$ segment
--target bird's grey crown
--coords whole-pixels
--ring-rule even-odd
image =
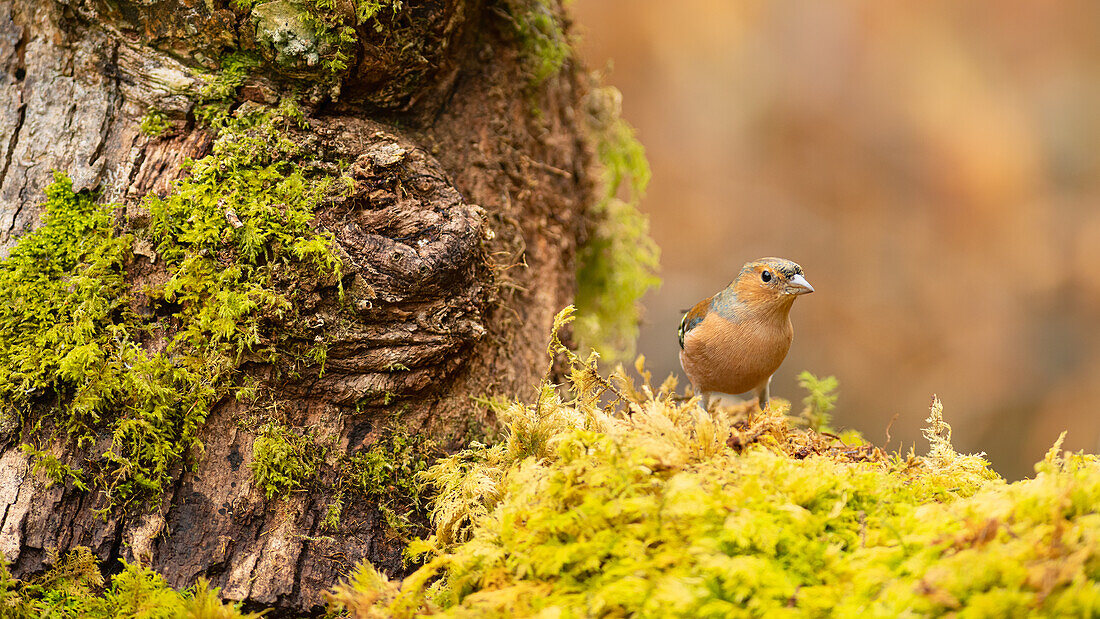
[[[780,273],[788,279],[797,275],[803,274],[802,267],[796,263],[786,259],[774,257],[768,257],[746,263],[741,272],[743,273],[752,270],[759,265],[766,265],[775,271]]]

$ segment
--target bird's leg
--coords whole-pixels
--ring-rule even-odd
[[[701,393],[703,409],[710,412],[711,406],[714,401],[713,392],[706,391]]]
[[[764,382],[763,386],[757,389],[758,401],[759,408],[763,412],[766,408],[770,400],[770,388],[771,376]]]

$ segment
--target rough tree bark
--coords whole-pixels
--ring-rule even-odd
[[[493,421],[471,396],[524,394],[544,367],[545,341],[553,316],[574,295],[574,258],[593,196],[592,156],[578,117],[585,81],[572,64],[541,82],[533,81],[511,10],[523,3],[488,0],[407,0],[404,6],[359,26],[348,69],[336,80],[322,80],[310,63],[283,62],[256,41],[264,12],[288,3],[278,0],[245,8],[220,0],[0,0],[0,243],[6,252],[39,221],[43,191],[54,168],[71,176],[75,190],[99,190],[100,200],[123,204],[120,222],[141,217],[141,196],[168,192],[186,157],[199,158],[211,151],[212,132],[194,119],[195,93],[227,52],[254,49],[268,60],[237,90],[237,100],[270,103],[293,89],[302,92],[310,126],[297,134],[319,164],[346,164],[354,190],[320,210],[316,226],[333,233],[344,261],[343,283],[356,319],[337,325],[335,288],[317,283],[302,314],[329,345],[325,373],[305,367],[296,378],[269,383],[287,424],[333,436],[338,450],[349,453],[370,445],[397,413],[400,427],[455,443]],[[192,470],[182,470],[158,507],[95,513],[103,498],[35,475],[16,435],[0,436],[0,550],[18,577],[48,568],[49,550],[87,546],[110,568],[117,558],[145,562],[179,588],[205,575],[227,598],[299,612],[323,603],[323,592],[360,559],[400,572],[402,544],[387,536],[376,505],[348,504],[338,531],[321,533],[320,521],[333,491],[320,482],[285,499],[267,500],[248,474],[254,435],[234,422],[245,405],[228,398],[214,406],[200,435],[206,448]],[[145,137],[138,127],[150,108],[164,112],[174,129],[159,137]],[[532,0],[532,6],[564,24],[561,5]],[[75,453],[62,436],[49,448],[64,461]],[[136,249],[134,274],[155,272]],[[268,376],[259,364],[249,370],[260,378]]]

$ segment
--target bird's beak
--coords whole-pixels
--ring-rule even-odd
[[[814,289],[802,274],[796,274],[788,280],[788,282],[785,288],[785,293],[791,295],[800,295],[814,292]]]

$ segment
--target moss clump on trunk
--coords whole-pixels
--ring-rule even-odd
[[[86,483],[106,494],[105,510],[145,498],[155,503],[171,478],[203,447],[197,436],[211,407],[223,397],[253,398],[255,389],[236,368],[247,361],[270,362],[287,356],[323,361],[323,343],[309,350],[283,345],[293,330],[298,284],[304,280],[326,280],[338,289],[340,266],[329,237],[313,230],[313,211],[338,187],[331,175],[303,170],[292,163],[300,147],[285,136],[288,124],[300,120],[290,105],[277,110],[248,106],[217,120],[219,132],[212,154],[190,165],[190,175],[177,183],[166,198],[148,195],[149,225],[133,234],[118,234],[112,221],[113,205],[96,205],[93,195],[72,193],[70,180],[59,174],[48,190],[43,227],[23,237],[0,268],[0,415],[18,420],[0,440],[13,441],[18,427],[27,452],[59,482],[69,478],[79,488]],[[82,462],[60,462],[45,449],[54,439],[69,440],[84,454]],[[135,287],[136,272],[154,273],[164,274]]]
[[[308,434],[298,435],[285,426],[270,421],[259,432],[253,444],[253,453],[249,466],[256,484],[269,499],[279,496],[285,497],[291,492],[300,488],[315,477],[324,455]]]
[[[641,297],[650,289],[658,286],[659,249],[649,234],[649,218],[638,209],[650,178],[650,170],[644,149],[632,129],[621,117],[621,94],[611,86],[593,90],[586,97],[586,116],[588,129],[593,139],[602,172],[602,194],[591,210],[592,218],[587,240],[578,250],[576,305],[578,309],[577,336],[582,347],[592,347],[605,357],[614,360],[632,357],[638,333]]]
[[[516,35],[520,40],[531,87],[536,87],[558,73],[573,53],[562,23],[551,0],[506,0],[504,4]]]
[[[435,442],[421,435],[410,435],[398,430],[391,430],[368,449],[339,457],[333,467],[337,472],[335,485],[337,492],[327,511],[323,524],[330,531],[338,528],[345,500],[375,502],[386,524],[387,534],[407,541],[414,533],[424,534],[428,529],[423,507],[426,491],[423,473],[443,453]]]
[[[243,11],[250,11],[251,19],[256,29],[256,39],[268,59],[284,72],[297,77],[309,77],[313,75],[331,79],[341,76],[353,62],[358,42],[358,28],[372,27],[381,30],[383,26],[375,19],[384,11],[396,12],[402,8],[402,0],[360,0],[341,2],[334,0],[234,0],[234,6]]]

